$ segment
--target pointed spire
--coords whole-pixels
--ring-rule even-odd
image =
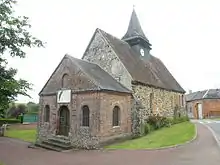
[[[136,13],[134,8],[134,4],[133,7],[133,9],[129,24],[126,34],[124,35],[122,39],[125,40],[130,39],[128,38],[140,37],[149,42],[142,29]]]

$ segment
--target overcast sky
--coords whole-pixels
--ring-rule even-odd
[[[133,7],[135,4],[135,9],[141,24],[142,28],[152,45],[151,54],[161,59],[169,70],[187,92],[190,88],[194,91],[210,88],[220,88],[220,48],[219,44],[220,36],[220,1],[218,0],[128,0],[124,1],[114,0],[82,0],[78,1],[70,0],[19,0],[16,13],[20,15],[24,15],[29,17],[32,25],[31,33],[47,43],[46,48],[42,49],[31,49],[27,50],[27,59],[21,59],[18,58],[10,59],[10,66],[17,68],[18,72],[17,78],[23,78],[34,84],[34,90],[29,93],[33,98],[32,101],[39,102],[38,93],[46,82],[64,55],[68,53],[77,58],[81,58],[96,28],[99,28],[117,37],[121,38],[125,33],[127,29]],[[32,100],[22,96],[18,98],[18,102],[27,102]]]

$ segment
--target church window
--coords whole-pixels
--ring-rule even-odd
[[[62,78],[62,88],[68,88],[70,84],[70,79],[68,74],[64,74]]]
[[[182,102],[182,106],[184,106],[184,96],[183,94],[181,100]]]
[[[153,113],[153,95],[154,97],[153,93],[150,93],[150,112]]]
[[[89,127],[89,121],[90,111],[88,106],[86,105],[82,107],[82,126],[85,126]]]
[[[49,122],[50,118],[50,109],[49,105],[46,105],[44,111],[44,120],[45,122]]]
[[[119,126],[120,122],[119,124],[120,120],[120,108],[117,106],[116,105],[113,109],[113,122],[112,120],[113,126]]]

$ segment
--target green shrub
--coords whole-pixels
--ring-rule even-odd
[[[153,132],[153,129],[151,125],[147,123],[144,125],[144,130],[145,134],[147,134],[151,132],[152,130]]]
[[[142,122],[140,125],[140,133],[142,135],[140,136],[145,135],[145,124]]]
[[[184,122],[189,121],[189,120],[188,116],[183,116],[181,117],[177,117],[172,120],[172,124],[176,124]]]
[[[9,118],[3,118],[1,119],[0,120],[0,125],[7,124],[11,124],[20,123],[20,120],[19,119]]]
[[[141,122],[140,128],[141,136],[148,134],[153,131],[164,127],[170,127],[172,125],[184,122],[189,121],[189,120],[188,116],[182,116],[173,118],[163,117],[165,116],[154,115],[150,115],[142,124]]]
[[[151,117],[150,115],[146,121],[146,123],[147,123],[153,127],[153,129],[159,129],[163,127],[168,127],[172,124],[171,123],[170,119],[167,118],[163,116],[155,115],[151,115]]]

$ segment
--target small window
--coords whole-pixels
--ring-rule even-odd
[[[182,95],[182,106],[184,106],[184,95]]]
[[[120,120],[120,108],[117,106],[115,106],[113,110],[113,119],[112,123],[113,121],[113,126],[119,126],[120,122],[119,124]]]
[[[82,126],[86,126],[89,127],[89,118],[90,114],[89,116],[90,112],[89,107],[86,105],[82,107]]]
[[[44,115],[45,119],[44,120],[45,122],[49,122],[50,118],[50,109],[49,105],[47,105],[45,106]]]
[[[150,93],[150,112],[153,113],[153,97],[154,97],[153,93]]]

